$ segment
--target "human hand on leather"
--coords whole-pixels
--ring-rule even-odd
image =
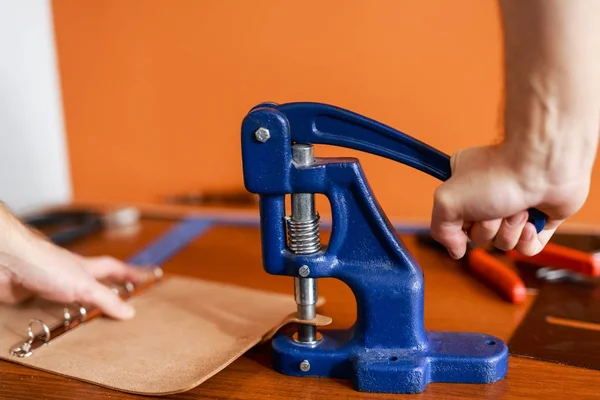
[[[600,27],[596,20],[600,12],[600,2],[592,0],[574,0],[566,2],[559,0],[499,0],[503,26],[505,54],[505,82],[504,137],[501,144],[470,148],[456,152],[451,158],[452,176],[436,190],[432,215],[431,233],[436,240],[446,246],[452,258],[461,258],[466,252],[468,236],[476,244],[492,243],[502,250],[516,249],[526,255],[534,255],[540,252],[561,223],[580,209],[587,199],[600,131]],[[527,208],[536,208],[546,214],[548,219],[545,229],[539,235],[532,224],[527,223]]]
[[[110,257],[83,257],[55,245],[39,234],[25,226],[4,207],[0,207],[0,303],[17,303],[36,295],[47,300],[63,303],[77,303],[100,308],[106,315],[118,319],[128,319],[134,316],[134,309],[99,280],[120,282],[129,281],[133,283],[140,282],[147,278],[147,272],[136,269]]]

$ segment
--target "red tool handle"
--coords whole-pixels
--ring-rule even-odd
[[[506,253],[512,260],[524,262],[545,267],[550,267],[558,269],[565,269],[592,277],[600,276],[600,266],[593,254],[588,253],[554,243],[549,242],[541,252],[534,256],[528,257],[514,250]]]
[[[468,266],[472,273],[487,283],[497,291],[502,296],[512,303],[519,304],[525,300],[526,296],[526,288],[523,282],[516,272],[482,249],[471,249],[468,253]]]

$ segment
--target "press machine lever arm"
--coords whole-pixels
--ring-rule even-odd
[[[331,145],[349,148],[369,153],[390,159],[401,163],[426,173],[442,181],[449,179],[452,175],[450,157],[442,152],[406,134],[376,121],[350,111],[326,104],[300,102],[283,104],[277,108],[284,114],[292,128],[291,137],[293,142],[302,143]],[[546,215],[538,210],[533,208],[529,210],[529,220],[535,227],[539,234],[546,224]]]

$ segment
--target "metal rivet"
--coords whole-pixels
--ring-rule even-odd
[[[310,370],[310,364],[307,360],[303,360],[300,364],[299,367],[301,371],[306,372]]]
[[[268,140],[270,139],[270,133],[268,129],[262,127],[255,131],[255,137],[259,142],[264,143]]]
[[[310,272],[310,270],[308,266],[304,265],[300,267],[298,272],[301,277],[305,277],[309,276]]]

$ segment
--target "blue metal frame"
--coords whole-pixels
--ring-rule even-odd
[[[300,266],[309,265],[311,278],[331,277],[339,279],[348,285],[356,297],[357,318],[353,327],[346,331],[320,331],[324,338],[315,345],[300,344],[286,334],[277,335],[273,341],[275,369],[287,375],[336,377],[352,379],[358,391],[408,393],[422,392],[429,382],[491,383],[503,378],[507,370],[508,349],[500,339],[484,334],[428,331],[424,328],[423,279],[422,271],[398,237],[370,189],[358,160],[351,158],[318,159],[310,166],[296,166],[292,161],[291,148],[293,143],[303,143],[337,145],[364,151],[392,159],[422,171],[441,180],[449,179],[451,171],[448,156],[401,132],[349,111],[319,103],[294,103],[279,105],[265,102],[252,109],[243,120],[241,132],[244,182],[248,191],[260,194],[261,235],[264,270],[273,275],[298,276]],[[287,250],[285,223],[285,196],[293,193],[323,193],[330,202],[333,217],[330,241],[319,253],[308,255],[296,255]],[[256,141],[255,132],[260,128],[268,129],[271,137],[265,142]],[[545,222],[543,214],[531,215],[538,231],[543,228]],[[302,360],[309,360],[311,367],[307,373],[298,368]]]

